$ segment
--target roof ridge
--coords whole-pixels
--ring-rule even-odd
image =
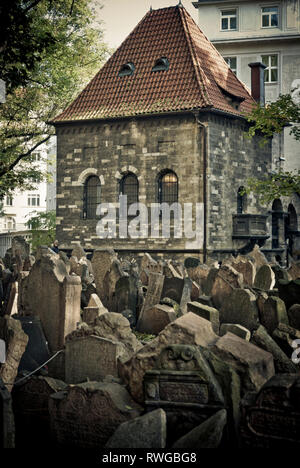
[[[212,106],[212,104],[206,93],[202,92],[205,87],[202,71],[198,60],[198,56],[195,50],[194,41],[191,35],[187,22],[186,16],[187,12],[185,8],[181,7],[179,10],[180,17],[182,21],[183,27],[185,32],[185,36],[187,40],[188,47],[190,51],[192,58],[193,64],[193,68],[195,72],[196,78],[201,96],[207,106]]]

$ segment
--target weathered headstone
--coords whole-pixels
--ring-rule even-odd
[[[256,297],[254,293],[247,289],[232,289],[231,295],[227,295],[224,299],[220,309],[220,319],[221,323],[229,323],[238,324],[243,326],[251,331],[258,327],[259,323],[258,318],[258,311],[256,303]]]
[[[261,251],[258,245],[255,245],[253,249],[247,256],[251,261],[253,261],[255,266],[257,271],[262,265],[268,264],[268,262],[265,256]]]
[[[165,277],[162,275],[158,273],[150,273],[149,278],[149,282],[147,292],[143,306],[138,320],[137,327],[139,327],[139,321],[145,311],[149,308],[159,303],[162,296],[163,287],[164,285],[164,281]]]
[[[237,272],[241,273],[243,277],[243,283],[248,286],[252,287],[254,282],[256,270],[254,263],[248,258],[244,256],[238,255],[236,258],[232,257],[226,261],[221,264],[227,264],[234,268]]]
[[[275,373],[274,368],[273,356],[270,353],[263,350],[243,339],[229,332],[220,338],[219,339],[212,348],[213,353],[231,365],[242,377],[244,392],[248,390],[259,390],[267,380],[271,378]]]
[[[279,296],[285,303],[287,311],[292,305],[299,303],[300,291],[300,279],[296,279],[291,281],[279,280],[278,284]]]
[[[193,429],[188,433],[175,442],[172,447],[174,449],[191,449],[214,448],[218,448],[221,442],[224,428],[227,422],[227,414],[225,409],[223,409],[218,411],[212,416],[205,421],[200,425]]]
[[[115,294],[117,299],[116,304],[117,302],[117,307],[116,312],[122,313],[122,310],[129,309],[135,311],[137,307],[138,299],[138,295],[137,284],[133,276],[123,276],[116,282],[115,289]]]
[[[122,423],[117,429],[113,435],[108,441],[104,447],[108,448],[165,448],[166,444],[166,414],[163,410],[159,408],[135,419]]]
[[[139,416],[141,409],[132,399],[124,387],[116,383],[88,382],[86,383],[69,386],[66,391],[58,392],[51,396],[49,402],[49,409],[51,426],[51,430],[57,447],[94,448],[98,450],[104,447],[109,438],[113,435],[118,426],[124,422]]]
[[[275,275],[270,265],[262,265],[257,271],[254,282],[253,287],[263,290],[268,291],[274,288],[275,284]]]
[[[300,304],[294,304],[289,308],[288,313],[289,324],[290,326],[299,330],[300,330]],[[299,298],[299,303],[300,301],[300,296]]]
[[[168,427],[168,439],[172,441],[176,440],[198,425],[217,410],[224,407],[224,400],[221,388],[210,368],[209,365],[196,346],[177,344],[170,344],[161,350],[155,365],[154,369],[145,372],[144,381],[145,404],[148,411],[158,407],[163,408],[167,415]]]
[[[251,336],[251,332],[246,328],[238,324],[227,323],[223,323],[220,327],[220,336],[222,336],[229,332],[240,337],[241,338],[247,340],[245,341],[249,341]]]
[[[263,386],[258,394],[254,393],[250,393],[245,396],[241,403],[242,416],[241,421],[242,448],[272,448],[276,449],[299,448],[300,444],[299,436],[300,418],[299,404],[300,382],[299,374],[278,374],[273,377]]]
[[[0,338],[6,343],[6,352],[5,363],[2,364],[0,368],[0,376],[9,391],[12,389],[16,376],[17,376],[19,364],[28,343],[28,336],[23,331],[20,322],[8,316],[0,317]]]
[[[87,256],[84,250],[80,244],[76,244],[72,251],[71,256],[72,257],[76,257],[78,261],[82,258]]]
[[[283,323],[288,325],[288,319],[285,305],[283,301],[278,297],[270,296],[265,302],[263,306],[263,310],[260,319],[262,324],[267,330],[271,335],[276,327],[277,329],[279,323]]]
[[[260,325],[258,329],[254,332],[252,337],[251,342],[272,354],[274,360],[274,364],[276,373],[294,373],[298,370],[294,363],[291,360],[281,349],[268,333],[266,329],[261,325]]]
[[[137,401],[142,402],[143,398],[142,384],[144,373],[148,370],[152,369],[155,365],[157,357],[162,349],[167,343],[178,344],[192,344],[204,346],[215,343],[218,338],[216,334],[213,332],[211,323],[203,318],[198,316],[191,312],[189,312],[168,325],[164,329],[157,337],[137,351],[133,355],[128,361],[120,364],[119,368],[120,376],[128,386],[132,395]]]
[[[290,275],[290,279],[293,280],[300,279],[300,261],[299,261],[292,263],[292,264],[288,270],[287,269],[287,273]]]
[[[93,255],[91,262],[93,269],[97,292],[101,300],[105,302],[106,294],[104,282],[104,279],[107,273],[110,269],[114,260],[117,258],[116,253],[111,249],[95,249]],[[108,305],[104,302],[104,305],[107,306]]]
[[[176,277],[170,278],[165,277],[161,297],[168,297],[174,300],[178,303],[180,304],[185,284],[185,281],[181,278]]]
[[[161,332],[166,326],[177,318],[175,312],[173,308],[167,305],[156,304],[155,306],[151,307],[146,310],[144,310],[140,317],[138,324],[138,331],[144,333],[153,334],[157,334]]]
[[[47,448],[51,446],[51,442],[50,420],[48,406],[50,395],[63,390],[68,386],[63,381],[54,379],[49,377],[33,376],[27,379],[19,386],[15,386],[12,393],[15,418],[16,432],[16,447],[24,449],[34,440],[40,447]]]
[[[93,325],[96,319],[99,315],[99,308],[97,307],[84,307],[82,314],[82,321],[90,325]]]
[[[80,278],[75,275],[68,275],[65,264],[55,253],[45,249],[39,249],[37,259],[27,277],[22,280],[22,291],[20,291],[20,298],[19,309],[22,315],[34,315],[40,318],[47,341],[52,352],[58,351],[63,348],[65,341],[65,336],[75,329],[78,322],[80,322],[80,306],[81,284]]]
[[[7,315],[11,315],[18,314],[18,282],[13,282],[11,285],[9,298],[8,302],[6,306],[5,313]]]
[[[187,304],[187,308],[188,312],[192,312],[199,316],[204,318],[212,323],[212,327],[215,333],[218,334],[220,325],[219,318],[219,311],[215,308],[204,305],[198,302],[188,302]]]
[[[227,265],[223,265],[218,271],[214,279],[211,291],[212,300],[214,305],[217,309],[220,309],[225,299],[232,294],[234,288],[242,288],[243,284],[243,278],[241,274],[236,271],[231,267]]]
[[[100,380],[107,375],[112,375],[118,377],[117,362],[119,358],[124,354],[124,348],[122,344],[108,339],[92,335],[70,339],[66,340],[65,370],[67,383],[77,384],[87,380],[94,381]]]
[[[4,384],[2,379],[0,376],[0,449],[11,448],[15,448],[15,428],[14,415],[12,407],[12,402],[11,395]]]

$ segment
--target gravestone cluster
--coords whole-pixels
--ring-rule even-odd
[[[0,339],[5,342],[5,359],[0,359],[1,431],[0,447],[27,447],[32,437],[43,447],[139,448],[180,448],[269,447],[300,446],[299,420],[300,364],[300,262],[294,262],[288,270],[269,263],[257,247],[247,256],[229,257],[220,264],[203,265],[196,257],[185,257],[181,262],[161,257],[153,258],[147,253],[140,257],[123,257],[112,250],[95,250],[90,259],[82,246],[76,245],[70,254],[58,253],[41,246],[33,257],[25,240],[16,237],[0,264]]]

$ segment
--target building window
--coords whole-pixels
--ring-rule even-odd
[[[119,76],[121,77],[125,76],[129,76],[133,74],[135,69],[135,67],[133,63],[129,62],[127,63],[122,65],[121,69],[119,71]]]
[[[161,174],[158,180],[158,197],[159,203],[166,203],[171,204],[178,201],[178,178],[174,172],[169,171]]]
[[[234,73],[236,76],[237,72],[237,57],[224,57],[224,59],[227,64]]]
[[[237,28],[237,11],[238,10],[235,9],[231,10],[222,10],[221,13],[221,30],[225,31],[236,30]]]
[[[167,71],[169,68],[169,62],[167,58],[163,57],[162,57],[156,61],[154,67],[153,65],[152,71]]]
[[[278,27],[279,23],[279,10],[277,6],[274,6],[270,7],[262,7],[261,11],[262,17],[262,28]]]
[[[127,197],[127,206],[131,206],[130,205],[138,202],[138,192],[139,190],[138,181],[137,177],[133,174],[129,173],[122,178],[120,182],[120,194],[128,196]]]
[[[13,206],[13,197],[11,196],[6,196],[6,205],[9,206]]]
[[[245,189],[242,185],[241,187],[239,187],[237,194],[237,214],[241,214],[245,212],[246,206],[246,193],[243,193]]]
[[[28,206],[40,206],[40,195],[38,194],[29,194],[28,197]]]
[[[101,184],[99,178],[96,176],[91,176],[86,179],[84,186],[83,212],[83,219],[95,219],[96,217],[97,206],[100,204],[101,192]]]
[[[16,223],[14,218],[12,217],[6,217],[4,223],[4,228],[8,230],[15,230],[16,228]]]
[[[262,55],[262,63],[267,66],[266,67],[264,71],[264,79],[265,83],[270,83],[277,82],[278,80],[278,55],[274,54],[275,55]]]

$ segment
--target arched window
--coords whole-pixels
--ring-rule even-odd
[[[162,173],[159,177],[158,182],[158,199],[159,203],[163,203],[163,202],[171,204],[178,201],[178,179],[176,175],[173,171],[167,171]]]
[[[243,191],[246,189],[242,186],[240,187],[239,188],[237,194],[237,213],[240,214],[244,213],[246,208],[246,196],[245,192],[243,195]]]
[[[127,204],[128,206],[134,203],[138,203],[138,196],[139,186],[137,177],[133,174],[129,173],[124,176],[123,177],[120,182],[120,193],[123,195],[127,195]]]
[[[167,58],[166,57],[162,57],[157,60],[156,60],[155,64],[152,69],[152,71],[167,71],[169,68],[169,62]]]
[[[272,248],[279,248],[280,244],[279,228],[280,223],[282,220],[282,213],[283,209],[282,204],[280,199],[275,199],[272,205]]]
[[[297,214],[293,204],[289,204],[288,209],[288,227],[290,231],[297,231],[298,229],[298,225]]]
[[[101,191],[101,184],[99,178],[93,175],[86,179],[84,186],[83,212],[83,219],[96,219],[96,213],[97,207],[100,203]]]

